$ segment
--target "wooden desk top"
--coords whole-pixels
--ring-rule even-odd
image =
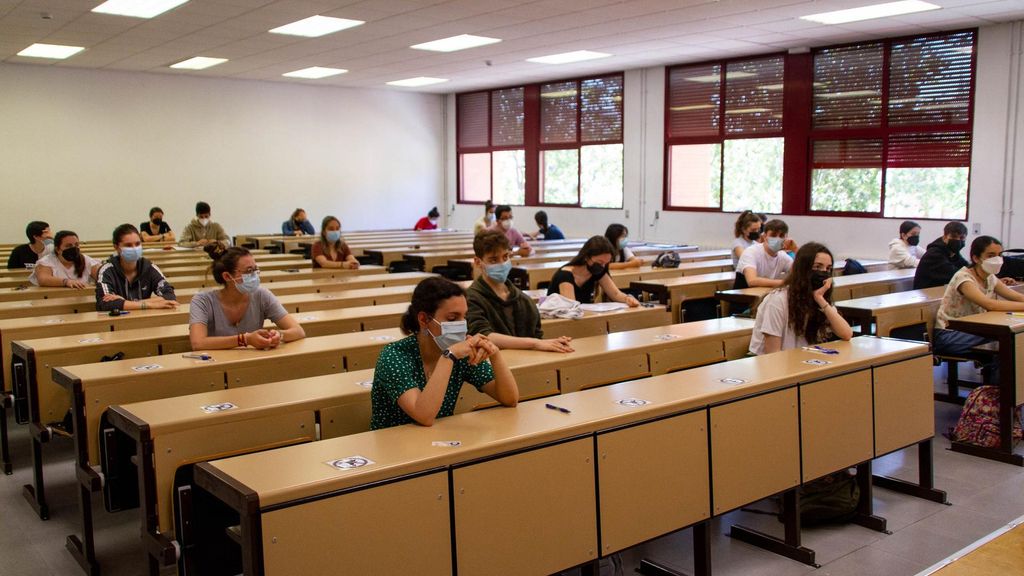
[[[847,300],[834,303],[839,310],[852,310],[869,311],[873,313],[915,307],[928,303],[941,301],[943,295],[945,291],[945,285],[926,289],[905,291]]]
[[[644,289],[655,288],[661,288],[668,289],[684,287],[700,284],[715,284],[725,281],[730,281],[735,279],[735,272],[722,272],[710,274],[702,274],[672,278],[641,280],[634,283]]]
[[[994,311],[976,314],[950,320],[948,324],[950,329],[962,329],[966,326],[975,326],[983,329],[987,332],[996,333],[1008,333],[1018,334],[1024,331],[1024,316],[1018,316],[1019,313],[1010,313]]]
[[[1019,518],[1014,526],[965,554],[962,551],[953,556],[960,556],[936,571],[928,573],[937,576],[1004,576],[1024,573],[1024,523],[1024,519]]]

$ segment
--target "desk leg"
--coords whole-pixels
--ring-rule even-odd
[[[706,520],[693,526],[694,576],[710,576],[711,572],[710,526],[711,520]],[[684,576],[684,574],[656,561],[648,559],[642,559],[636,571],[645,576]]]
[[[887,529],[887,522],[885,518],[873,514],[872,466],[871,460],[860,464],[856,468],[856,479],[859,489],[859,499],[857,511],[852,521],[857,524],[882,533],[891,534]]]
[[[42,443],[49,440],[49,431],[44,427],[33,422],[30,426],[32,439],[33,484],[23,485],[23,495],[42,520],[49,519],[48,505],[46,500],[43,467]]]
[[[3,470],[5,475],[11,475],[13,470],[12,465],[9,445],[7,420],[8,414],[8,409],[12,404],[12,398],[6,391],[0,390],[0,459],[2,459]]]
[[[142,520],[142,538],[147,555],[149,575],[158,576],[162,568],[176,566],[178,558],[178,551],[174,541],[159,531],[159,522],[157,506],[156,489],[157,482],[154,468],[151,464],[154,457],[152,440],[149,436],[148,430],[142,430],[140,438],[136,438],[137,469],[140,513]]]
[[[784,531],[785,535],[783,539],[748,528],[737,525],[733,525],[728,536],[744,542],[770,551],[816,568],[820,567],[815,561],[815,551],[801,546],[799,504],[799,487],[788,490],[782,494],[782,508],[781,515],[784,525]]]
[[[99,474],[90,467],[88,461],[88,441],[86,437],[86,420],[84,408],[84,398],[79,384],[76,384],[72,394],[72,407],[75,433],[74,438],[76,453],[76,476],[79,483],[79,500],[83,534],[81,538],[75,534],[67,536],[66,547],[85,572],[90,576],[100,576],[100,567],[95,554],[93,523],[92,494],[102,490],[102,480]]]
[[[919,481],[915,483],[891,477],[876,475],[872,476],[872,483],[876,486],[899,492],[935,502],[949,505],[945,491],[934,489],[934,471],[932,438],[917,443],[919,470]]]

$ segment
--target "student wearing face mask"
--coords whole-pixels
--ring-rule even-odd
[[[59,231],[55,238],[55,251],[40,258],[29,277],[29,281],[34,285],[48,287],[64,287],[74,289],[82,289],[95,282],[102,262],[80,252],[78,235],[71,231]]]
[[[359,263],[347,245],[342,239],[340,222],[336,217],[328,215],[323,219],[319,241],[313,244],[311,251],[312,268],[328,268],[359,269]]]
[[[98,311],[159,309],[176,308],[178,304],[173,288],[156,265],[143,257],[142,241],[138,230],[132,224],[122,224],[113,231],[113,241],[116,252],[99,268],[96,289],[96,307]]]
[[[53,242],[52,235],[48,223],[40,221],[33,221],[28,224],[25,231],[29,243],[16,246],[8,257],[7,269],[33,268],[38,259],[53,251]]]
[[[437,418],[449,416],[453,413],[463,384],[468,383],[505,406],[516,406],[519,394],[516,382],[498,347],[485,336],[478,334],[467,337],[467,300],[461,287],[439,276],[422,280],[414,290],[409,308],[401,320],[401,330],[409,336],[384,347],[378,357],[371,392],[371,429],[380,429],[414,422],[430,427]]]
[[[914,290],[921,289],[948,284],[956,272],[969,264],[960,254],[964,246],[967,233],[967,227],[962,222],[948,222],[944,227],[943,236],[930,243],[918,263],[913,285]]]
[[[440,213],[435,205],[428,213],[428,215],[418,220],[413,229],[417,231],[428,230],[433,230],[437,229],[437,222],[438,224]]]
[[[604,236],[613,247],[613,257],[608,269],[613,270],[635,268],[641,267],[645,264],[645,260],[635,256],[628,246],[628,237],[629,231],[624,225],[618,224],[611,224],[607,228]]]
[[[639,306],[639,300],[620,291],[609,274],[608,267],[613,257],[614,250],[610,242],[603,236],[593,236],[585,242],[578,253],[566,266],[561,268],[553,275],[548,288],[548,294],[559,294],[563,297],[583,303],[593,303],[596,288],[600,287],[605,298],[610,301],[624,303],[631,307]]]
[[[191,221],[182,232],[182,236],[178,244],[185,247],[205,247],[209,245],[218,244],[221,249],[225,249],[230,246],[230,239],[220,224],[211,220],[211,206],[205,202],[197,202],[196,207],[196,218]]]
[[[513,249],[514,253],[520,256],[528,256],[532,253],[532,249],[523,235],[514,226],[513,216],[511,207],[507,205],[500,205],[495,209],[496,219],[496,223],[489,229],[501,232],[505,235]]]
[[[143,242],[171,241],[175,241],[175,236],[168,224],[163,219],[164,213],[160,207],[153,207],[149,212],[149,220],[140,224],[139,229]]]
[[[899,269],[914,268],[918,266],[918,262],[925,255],[925,249],[919,245],[921,229],[920,224],[908,220],[901,224],[899,230],[899,237],[890,241],[888,261],[893,268]]]
[[[274,349],[283,342],[290,342],[306,337],[303,328],[283,307],[271,292],[260,285],[259,270],[255,260],[247,248],[233,247],[221,253],[212,265],[211,272],[216,282],[222,285],[223,289],[200,292],[190,302],[189,334],[191,347],[195,351],[202,350],[225,349],[251,346],[258,349]],[[278,329],[263,328],[267,318],[274,323]]]
[[[475,237],[473,244],[474,252],[474,266],[481,272],[467,290],[468,310],[467,318],[469,334],[484,334],[501,349],[528,349],[557,352],[572,352],[571,338],[566,336],[544,340],[540,315],[535,302],[507,279],[511,268],[511,248],[506,237],[498,231],[489,230]]]
[[[763,223],[759,215],[749,210],[745,210],[738,216],[734,226],[734,240],[732,244],[732,254],[733,266],[737,265],[740,257],[745,250],[758,242],[761,236],[761,230]]]
[[[282,234],[286,236],[291,236],[314,235],[315,231],[312,225],[308,220],[305,210],[301,208],[297,208],[292,214],[291,217],[282,224]]]
[[[493,225],[496,220],[495,211],[495,206],[491,200],[487,200],[484,204],[484,215],[474,223],[474,235],[478,235]]]
[[[793,263],[793,259],[784,250],[785,243],[788,232],[788,226],[783,220],[773,219],[766,223],[760,241],[743,251],[736,266],[737,275],[734,289],[750,287],[776,287],[781,286]]]
[[[836,339],[849,340],[853,335],[852,329],[832,303],[832,275],[833,257],[830,251],[822,244],[810,242],[799,249],[791,269],[780,287],[767,294],[759,307],[749,347],[750,354],[759,355],[804,346],[817,344]]]

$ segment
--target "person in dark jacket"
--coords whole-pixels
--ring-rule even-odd
[[[957,271],[969,264],[959,253],[965,245],[967,230],[966,226],[960,222],[949,222],[944,226],[943,235],[928,245],[924,254],[919,260],[915,274],[913,289],[920,289],[947,285]]]
[[[7,269],[28,268],[33,268],[38,260],[48,254],[52,253],[53,239],[48,223],[40,221],[33,221],[26,226],[26,233],[29,243],[20,245],[14,248],[10,254],[7,265]]]
[[[485,334],[499,349],[528,349],[558,352],[572,352],[571,338],[565,336],[553,339],[543,339],[540,314],[534,302],[507,279],[511,266],[511,246],[504,233],[494,230],[488,230],[474,237],[474,264],[481,272],[467,290],[468,310],[467,317],[469,334]]]
[[[306,214],[305,210],[301,208],[297,208],[292,214],[290,218],[282,224],[282,234],[288,236],[314,235],[315,231]]]
[[[98,311],[159,309],[176,308],[178,304],[173,288],[156,265],[142,257],[142,241],[138,229],[130,224],[122,224],[113,231],[113,241],[116,251],[99,269],[96,290],[96,307]]]

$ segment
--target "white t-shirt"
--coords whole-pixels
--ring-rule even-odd
[[[924,247],[920,246],[910,246],[899,237],[890,241],[889,248],[888,262],[892,267],[897,269],[906,268],[916,268],[920,259],[925,253]]]
[[[756,355],[764,354],[764,335],[782,337],[781,351],[809,345],[804,335],[798,337],[789,321],[788,302],[788,288],[779,288],[768,293],[758,308],[749,348],[749,352]]]
[[[960,285],[966,282],[974,282],[986,297],[995,298],[995,285],[999,282],[995,274],[989,275],[985,286],[981,286],[968,267],[964,267],[957,271],[947,285],[939,308],[936,315],[936,327],[940,329],[946,329],[949,320],[975,314],[986,312],[985,308],[967,299],[958,289]]]
[[[746,249],[741,256],[736,267],[736,272],[741,274],[748,268],[755,267],[758,277],[766,279],[777,280],[784,279],[791,267],[793,260],[787,253],[780,251],[773,257],[769,256],[763,244],[759,242]]]
[[[87,284],[95,284],[91,276],[91,272],[93,268],[102,263],[88,255],[82,254],[85,261],[85,266],[81,276],[75,276],[74,264],[67,268],[61,263],[56,255],[52,253],[48,253],[38,259],[29,277],[29,281],[34,285],[38,286],[39,282],[37,276],[38,266],[44,266],[50,269],[54,277],[60,280],[66,279],[70,281],[78,280]]]
[[[742,236],[734,239],[734,240],[731,246],[733,263],[734,267],[738,264],[739,257],[736,255],[735,248],[741,248],[741,253],[754,244],[755,242],[748,239],[747,237]]]

